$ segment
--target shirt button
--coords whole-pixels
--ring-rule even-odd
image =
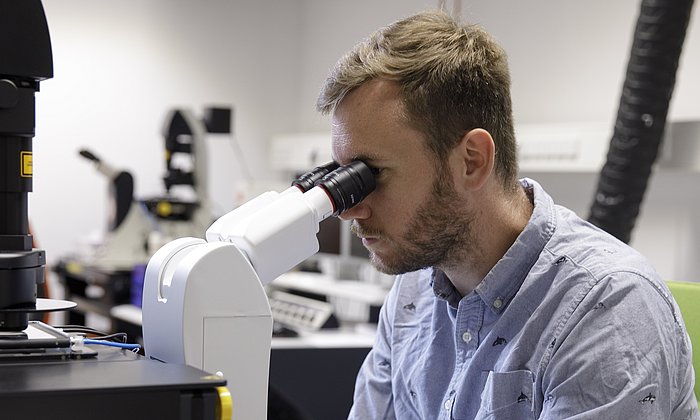
[[[503,303],[501,299],[499,298],[498,298],[493,302],[493,306],[497,309],[501,308],[501,307]]]
[[[444,406],[445,410],[450,410],[452,401],[453,400],[449,399],[445,401]]]
[[[469,343],[472,339],[472,334],[468,331],[467,331],[463,333],[462,338],[465,343]]]

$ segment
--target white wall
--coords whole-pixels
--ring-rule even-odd
[[[462,16],[467,21],[484,26],[505,48],[509,56],[513,88],[514,114],[517,123],[588,122],[613,122],[616,112],[640,2],[636,0],[619,0],[614,2],[595,0],[583,2],[540,0],[522,2],[503,0],[463,0]],[[438,1],[416,0],[359,0],[351,2],[304,0],[303,28],[301,121],[303,130],[312,131],[327,129],[327,120],[314,114],[313,107],[318,91],[327,73],[339,57],[359,41],[380,27],[418,11],[436,6]],[[700,75],[700,18],[695,10],[690,23],[670,114],[671,119],[699,118]]]
[[[265,178],[267,141],[276,133],[328,131],[328,120],[314,111],[317,92],[330,68],[343,53],[379,27],[417,11],[436,6],[437,1],[419,0],[302,0],[282,2],[271,0],[162,0],[107,2],[80,0],[44,0],[54,48],[55,79],[44,82],[37,97],[37,135],[35,141],[35,192],[30,195],[30,218],[38,238],[51,260],[71,251],[80,238],[105,227],[106,183],[87,162],[77,157],[77,149],[87,145],[115,165],[131,171],[136,176],[138,196],[162,193],[160,177],[164,171],[160,130],[166,111],[175,106],[188,106],[197,111],[207,104],[233,105],[236,110],[235,131],[256,179]],[[512,71],[514,107],[516,123],[599,122],[613,124],[639,5],[639,0],[569,2],[538,0],[519,2],[500,0],[463,1],[463,17],[479,24],[494,34],[508,52]],[[660,173],[653,178],[632,243],[651,257],[664,276],[690,280],[698,278],[699,228],[693,217],[700,209],[696,174]],[[700,119],[700,19],[696,10],[691,20],[670,112],[670,119]],[[586,216],[597,175],[535,174],[559,201]],[[217,143],[212,169],[219,177],[212,193],[222,211],[232,202],[234,184],[242,178],[241,168],[233,160],[231,148]]]

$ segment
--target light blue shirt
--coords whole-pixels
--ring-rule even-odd
[[[473,292],[462,298],[442,272],[430,269],[399,275],[381,311],[376,342],[359,372],[350,419],[508,419],[700,419],[693,390],[694,376],[691,359],[691,346],[680,312],[663,281],[642,255],[562,207],[554,205],[550,196],[535,182],[524,178],[521,182],[533,199],[535,212],[513,245]]]

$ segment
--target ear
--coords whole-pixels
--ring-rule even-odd
[[[493,139],[488,131],[480,128],[476,128],[466,133],[452,152],[450,160],[456,173],[456,185],[468,191],[478,190],[484,186],[491,176],[495,161],[495,147]]]

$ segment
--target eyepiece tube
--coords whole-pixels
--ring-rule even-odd
[[[326,190],[333,203],[334,209],[333,216],[337,216],[349,209],[361,201],[375,189],[376,185],[373,173],[369,167],[363,161],[355,161],[347,165],[340,167],[329,173],[319,180],[316,184]]]
[[[303,192],[307,191],[314,187],[320,179],[340,166],[334,162],[330,162],[324,165],[316,167],[310,171],[305,173],[298,178],[292,182],[292,186],[296,186],[298,188]]]

